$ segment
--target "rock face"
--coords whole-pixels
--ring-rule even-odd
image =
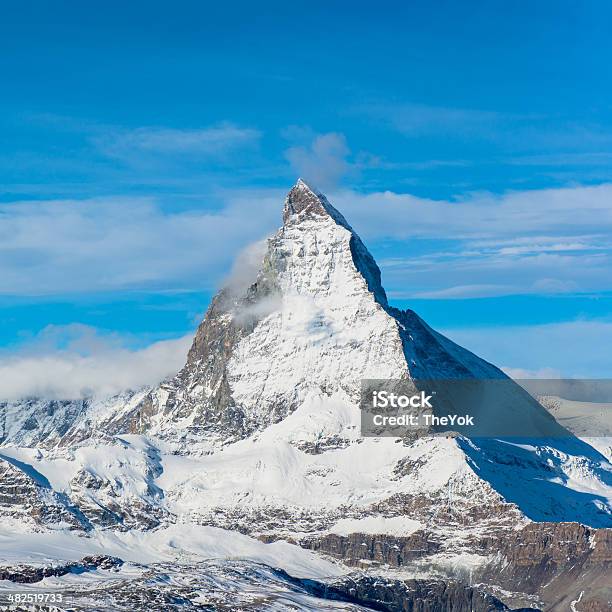
[[[540,593],[556,609],[569,609],[572,601],[576,599],[576,593],[582,592],[580,610],[609,610],[612,594],[612,529],[590,529],[576,523],[532,523],[501,541],[486,541],[485,545],[493,552],[500,552],[505,565],[498,564],[483,570],[483,579],[532,594]]]
[[[184,368],[174,378],[155,387],[108,398],[58,402],[35,400],[0,405],[0,466],[0,511],[2,517],[25,518],[32,529],[73,528],[98,538],[99,533],[162,529],[172,524],[220,526],[268,541],[288,540],[353,567],[404,571],[442,580],[443,587],[430,581],[412,585],[404,600],[422,602],[403,609],[502,609],[472,589],[475,580],[518,594],[513,602],[573,602],[579,595],[586,574],[598,585],[591,600],[605,601],[610,542],[605,527],[612,526],[612,465],[593,448],[571,435],[557,440],[470,439],[448,434],[401,439],[361,437],[359,399],[362,379],[507,379],[500,370],[431,329],[414,311],[394,309],[388,302],[375,261],[343,216],[320,194],[299,180],[285,199],[282,227],[268,240],[256,270],[246,269],[215,296],[197,331]],[[510,404],[489,406],[495,417],[525,418],[548,432],[551,416],[517,387]],[[587,573],[573,576],[573,567]]]
[[[28,474],[20,467],[19,462],[5,460],[0,457],[0,510],[3,520],[21,526],[28,525],[32,527],[43,526],[50,528],[87,529],[89,525],[87,520],[82,513],[64,494],[54,491],[43,475],[34,473]]]
[[[606,609],[612,595],[610,576],[612,572],[612,529],[593,530],[576,523],[531,523],[522,528],[509,531],[494,531],[472,543],[472,550],[477,551],[490,561],[472,571],[470,578],[475,584],[494,586],[508,592],[523,593],[527,598],[515,597],[518,603],[528,604],[530,595],[560,609],[567,609],[580,591],[588,595],[581,600],[583,610],[589,601],[593,609]],[[433,533],[418,531],[407,537],[356,533],[343,536],[332,534],[321,537],[303,539],[301,546],[335,557],[353,566],[364,567],[419,568],[443,548]]]
[[[437,553],[441,547],[440,543],[429,537],[425,531],[418,531],[410,536],[403,537],[355,533],[344,536],[333,534],[328,534],[321,537],[305,538],[300,544],[305,547],[341,559],[350,565],[365,566],[373,562],[377,564],[397,568],[407,565],[414,561]]]
[[[390,612],[402,612],[407,610],[413,612],[435,612],[439,611],[468,612],[492,612],[498,610],[510,610],[505,604],[495,597],[479,589],[470,587],[457,582],[414,580],[382,580],[372,577],[362,576],[325,586],[312,585],[312,591],[331,599],[350,598],[378,610],[384,610]]]

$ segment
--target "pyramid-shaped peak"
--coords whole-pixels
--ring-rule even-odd
[[[283,221],[285,225],[290,222],[301,221],[308,218],[324,217],[330,217],[343,226],[348,226],[344,218],[329,202],[325,196],[316,189],[308,185],[304,180],[300,178],[286,196],[283,214]]]
[[[284,228],[290,227],[294,228],[305,221],[317,220],[324,221],[332,220],[336,224],[350,232],[350,255],[357,269],[365,279],[369,290],[373,293],[380,304],[387,305],[387,298],[381,283],[380,271],[373,258],[359,237],[340,212],[334,208],[323,194],[310,186],[303,179],[299,179],[287,195],[285,201],[283,216]],[[305,227],[306,231],[311,231],[311,227]]]

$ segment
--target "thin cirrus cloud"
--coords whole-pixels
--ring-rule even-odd
[[[358,111],[387,123],[393,128],[405,135],[410,136],[430,135],[434,134],[482,136],[492,136],[507,118],[497,112],[482,110],[443,107],[415,104],[390,105],[385,104],[373,104],[361,107]]]
[[[394,298],[453,299],[529,294],[549,295],[554,294],[606,292],[612,290],[609,272],[612,261],[612,251],[602,253],[580,252],[562,255],[553,253],[515,256],[509,255],[499,256],[483,253],[453,258],[446,254],[436,259],[436,254],[423,256],[415,252],[412,256],[393,261],[383,260],[382,265],[384,281],[393,287],[390,293]]]
[[[515,154],[509,157],[501,156],[500,162],[517,165],[602,165],[609,153],[600,149],[612,145],[612,132],[604,125],[593,122],[582,122],[573,118],[564,118],[552,115],[533,113],[513,113],[474,108],[447,107],[412,103],[391,104],[374,101],[352,108],[354,114],[368,119],[407,138],[431,138],[494,145],[496,149],[484,148],[489,152]],[[558,150],[566,151],[559,155]]]
[[[489,242],[463,241],[456,250],[436,251],[425,254],[415,253],[410,257],[383,259],[381,263],[388,279],[393,279],[394,284],[400,285],[400,278],[404,278],[404,289],[391,292],[394,297],[403,298],[410,297],[426,299],[457,299],[475,297],[491,297],[512,294],[555,294],[606,290],[610,289],[608,269],[611,262],[611,248],[604,244],[600,236],[583,237],[581,242],[559,242],[550,237],[533,238],[531,246],[525,238],[507,239],[500,238],[496,247]],[[439,286],[443,276],[447,281],[445,286]],[[416,286],[422,289],[409,291]],[[430,284],[428,289],[421,288]]]
[[[98,134],[92,139],[94,144],[103,155],[129,161],[134,155],[155,156],[190,156],[212,158],[224,157],[235,151],[256,146],[260,140],[261,134],[259,130],[243,127],[230,123],[223,123],[199,129],[180,129],[161,127],[143,127],[132,129],[110,129],[104,133]]]

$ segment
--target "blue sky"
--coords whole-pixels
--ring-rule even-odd
[[[139,354],[152,346],[172,346],[171,367],[179,365],[188,337],[239,250],[277,227],[283,195],[299,175],[321,187],[352,222],[382,266],[384,284],[396,305],[413,307],[430,323],[496,363],[509,368],[583,376],[609,376],[612,333],[611,239],[612,231],[612,43],[607,30],[612,10],[606,2],[383,2],[325,2],[211,3],[178,1],[130,3],[26,2],[3,6],[0,39],[0,375],[10,376],[35,354],[78,361],[94,352]]]

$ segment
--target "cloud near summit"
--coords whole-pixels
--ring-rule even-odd
[[[352,167],[348,160],[350,150],[343,134],[334,132],[322,134],[312,134],[307,130],[296,128],[288,133],[298,135],[298,139],[304,141],[300,144],[294,144],[285,151],[285,155],[295,173],[321,190],[327,190],[336,188],[342,178],[349,173]]]

